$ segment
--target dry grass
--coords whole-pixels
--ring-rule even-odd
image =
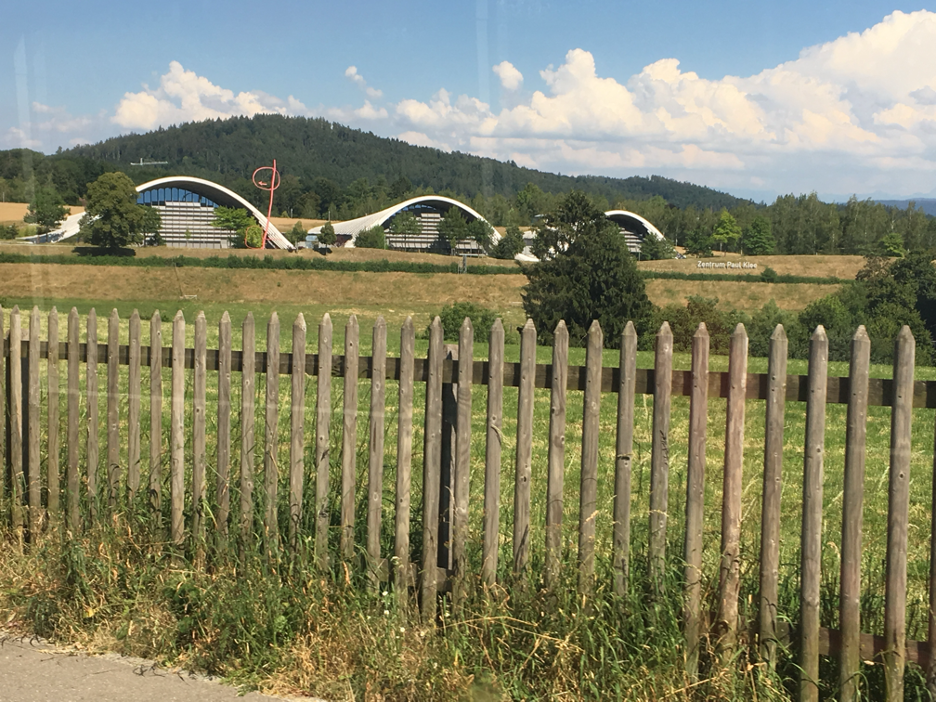
[[[798,283],[790,284],[774,284],[720,281],[647,280],[646,285],[648,295],[653,303],[659,306],[664,306],[672,304],[685,305],[689,296],[699,296],[718,299],[720,308],[742,310],[750,313],[760,309],[772,298],[781,309],[795,311],[802,310],[811,302],[834,293],[841,286]]]
[[[738,254],[725,254],[713,259],[688,258],[679,260],[653,261],[639,262],[638,267],[644,270],[689,273],[702,273],[709,272],[722,274],[726,273],[757,276],[768,266],[781,275],[792,275],[810,277],[834,277],[851,280],[865,264],[863,256],[814,255],[792,256],[742,256]],[[699,260],[708,261],[746,261],[758,264],[756,269],[737,270],[711,269],[698,269]]]
[[[0,224],[6,225],[13,224],[22,224],[27,211],[28,204],[24,203],[11,203],[5,202],[0,204]],[[84,208],[79,206],[73,206],[69,205],[70,214],[78,214],[84,212]]]

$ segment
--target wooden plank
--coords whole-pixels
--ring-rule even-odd
[[[487,382],[487,404],[484,497],[482,567],[482,581],[489,586],[493,586],[496,582],[499,549],[501,460],[503,443],[503,380],[505,335],[501,319],[497,318],[491,328],[489,338],[489,356]]]
[[[230,511],[231,443],[231,412],[232,332],[230,314],[225,310],[219,323],[218,386],[217,433],[216,528],[220,535],[227,537]]]
[[[373,351],[371,381],[369,429],[368,482],[367,525],[367,539],[368,571],[376,585],[380,561],[380,539],[383,498],[384,441],[385,421],[385,384],[387,344],[387,329],[385,319],[379,315],[372,331],[372,347]]]
[[[252,313],[248,312],[242,324],[241,416],[241,454],[239,484],[240,493],[239,518],[241,547],[242,551],[250,548],[253,544],[254,507],[253,500],[255,457],[255,414],[256,374],[255,323]]]
[[[28,425],[25,429],[28,443],[27,458],[27,490],[29,538],[32,543],[37,539],[42,521],[41,508],[41,477],[40,473],[41,459],[40,451],[41,441],[41,399],[40,376],[40,332],[41,318],[38,306],[34,306],[30,315],[29,328],[27,398],[28,405],[27,409]]]
[[[452,571],[451,527],[454,507],[452,501],[457,417],[456,378],[454,374],[447,376],[443,371],[441,451],[439,483],[439,526],[438,535],[439,553],[438,566],[448,572]],[[444,345],[443,370],[458,361],[458,345],[449,343]]]
[[[521,332],[520,367],[520,384],[518,394],[517,435],[515,469],[513,542],[513,573],[518,576],[524,575],[529,561],[529,539],[532,463],[532,435],[534,400],[534,382],[537,335],[532,319],[528,319]]]
[[[298,551],[298,538],[302,517],[302,504],[304,481],[304,429],[306,376],[305,371],[307,326],[303,315],[300,311],[292,327],[291,380],[290,446],[289,499],[289,521],[288,536],[290,549],[295,556]]]
[[[616,387],[618,394],[615,463],[615,487],[613,513],[613,553],[614,591],[619,596],[625,595],[629,578],[629,568],[631,521],[631,491],[636,371],[637,335],[632,321],[628,321],[622,334],[620,352],[618,382]]]
[[[559,583],[562,554],[562,527],[565,460],[566,404],[569,334],[564,321],[560,320],[555,328],[552,355],[549,437],[548,442],[547,473],[545,568],[544,580],[547,589],[554,590]]]
[[[673,336],[668,323],[664,321],[656,337],[654,366],[655,375],[652,428],[652,443],[649,512],[649,531],[648,554],[650,569],[651,587],[656,594],[662,593],[665,567],[666,531],[668,511],[669,443],[671,405]]]
[[[149,490],[150,509],[155,519],[161,522],[162,488],[162,402],[163,398],[162,377],[162,324],[160,314],[158,310],[153,313],[150,322],[149,366],[150,370],[149,382],[150,388],[150,428],[149,447],[150,451]]]
[[[60,439],[60,364],[59,323],[57,309],[53,306],[48,316],[48,335],[47,374],[48,399],[47,404],[47,507],[51,518],[57,520],[61,518]],[[0,449],[0,456],[4,455]]]
[[[87,485],[90,517],[92,523],[97,521],[99,498],[97,486],[97,477],[99,466],[99,399],[97,366],[98,358],[98,329],[96,312],[93,307],[88,314],[86,343],[87,347],[86,376],[87,421],[86,436]]]
[[[600,423],[601,390],[600,383],[602,363],[603,334],[598,321],[594,320],[589,329],[586,342],[586,384],[583,403],[582,450],[581,460],[578,558],[579,562],[579,592],[589,596],[595,591],[595,552],[597,509],[598,455]]]
[[[357,429],[358,389],[359,327],[356,316],[352,313],[345,327],[344,365],[342,450],[341,455],[341,516],[340,551],[343,559],[349,561],[353,558],[354,552],[355,499],[356,483],[356,451]]]
[[[128,470],[127,481],[128,501],[129,507],[133,507],[140,486],[141,434],[140,426],[141,418],[141,320],[138,311],[134,310],[129,320],[128,397]]]
[[[181,310],[174,316],[172,328],[172,348],[170,418],[170,539],[177,548],[181,546],[184,538],[184,500],[185,440],[184,415],[185,407],[185,373],[184,362],[185,340],[185,320]]]
[[[770,338],[768,356],[769,393],[766,405],[764,471],[762,493],[762,514],[759,582],[758,629],[761,658],[772,671],[776,665],[778,600],[779,596],[779,549],[781,510],[782,469],[788,347],[788,340],[782,325],[777,325]]]
[[[265,397],[264,478],[265,485],[264,498],[265,511],[263,532],[267,556],[275,558],[279,551],[278,502],[278,486],[279,474],[277,458],[278,446],[279,365],[280,357],[280,325],[277,312],[273,310],[267,325],[267,333]]]
[[[700,323],[692,341],[692,363],[693,391],[690,402],[689,433],[689,448],[686,483],[686,517],[684,550],[685,570],[685,590],[684,633],[686,644],[686,673],[690,680],[697,681],[702,625],[702,562],[707,426],[708,396],[708,376],[710,341],[709,333],[704,323]]]
[[[727,401],[721,537],[721,557],[716,628],[719,652],[724,663],[734,655],[738,631],[738,599],[740,583],[740,538],[743,448],[747,367],[748,338],[743,325],[739,323],[731,337],[729,351],[729,374],[731,391]]]
[[[454,466],[453,487],[454,508],[452,524],[453,604],[457,611],[461,609],[467,596],[468,587],[467,576],[467,567],[468,517],[470,494],[471,426],[472,416],[472,373],[474,350],[474,331],[470,318],[465,318],[459,332],[458,357],[456,441],[456,453]]]
[[[207,371],[206,367],[207,345],[207,322],[203,312],[199,311],[194,322],[194,342],[195,362],[193,386],[192,450],[193,454],[192,475],[192,537],[195,543],[196,565],[204,563],[205,539],[207,448]]]
[[[850,367],[850,379],[851,401],[848,406],[847,417],[843,496],[842,541],[840,577],[840,622],[842,647],[839,663],[840,701],[855,702],[859,699],[860,651],[860,617],[863,502],[868,386],[871,343],[864,326],[859,326],[852,340]]]
[[[323,571],[328,568],[328,531],[330,520],[328,500],[330,463],[329,440],[329,427],[331,419],[331,385],[332,337],[333,330],[330,316],[326,312],[318,328],[318,369],[316,419],[316,444],[315,455],[316,477],[316,520],[315,557],[319,569]]]
[[[10,495],[12,508],[12,524],[18,544],[22,544],[25,527],[25,516],[23,503],[25,490],[24,459],[24,434],[23,417],[24,413],[23,380],[22,320],[18,306],[13,306],[10,317],[9,348],[9,381],[8,390],[10,397],[9,409],[10,415],[10,433],[9,446],[11,469]]]
[[[80,486],[79,463],[80,448],[79,441],[80,430],[79,426],[80,416],[80,376],[79,347],[80,321],[77,311],[74,306],[68,314],[67,373],[67,421],[66,436],[67,448],[66,471],[66,514],[68,527],[73,534],[77,533],[80,522]]]
[[[10,426],[9,399],[7,393],[7,354],[6,349],[7,339],[4,331],[5,321],[5,314],[2,304],[0,304],[0,495],[7,495],[7,476],[9,468],[7,461],[8,436],[10,432]],[[6,522],[6,514],[0,513],[0,523]]]
[[[413,419],[415,332],[412,318],[408,316],[401,328],[399,387],[398,431],[397,444],[397,466],[395,508],[394,571],[394,579],[397,591],[402,599],[405,595],[410,585],[410,547],[409,536],[410,528]]]
[[[891,432],[885,596],[884,631],[886,649],[883,655],[885,671],[887,699],[892,701],[903,700],[904,685],[906,625],[907,552],[913,385],[915,354],[915,342],[909,327],[904,325],[895,342],[893,379],[894,387]]]
[[[116,508],[119,491],[120,467],[120,446],[119,431],[120,427],[119,408],[120,397],[118,356],[119,342],[119,326],[120,322],[117,310],[113,309],[108,320],[107,373],[107,428],[106,432],[107,449],[108,507],[112,514]]]
[[[441,449],[442,380],[443,336],[440,318],[436,316],[431,325],[427,362],[429,373],[426,386],[424,445],[423,500],[423,545],[420,590],[420,606],[423,622],[434,622],[436,614],[438,543],[438,532]]]
[[[799,699],[818,701],[819,665],[818,641],[820,624],[820,609],[823,485],[823,465],[827,374],[828,364],[828,339],[821,324],[810,339],[809,358],[810,399],[806,409],[806,443],[804,452],[803,505],[801,544],[800,678]]]

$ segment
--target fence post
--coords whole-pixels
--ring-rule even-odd
[[[686,643],[686,673],[692,681],[697,680],[701,626],[701,588],[702,544],[707,423],[708,376],[710,338],[705,323],[700,323],[692,341],[692,382],[689,425],[689,451],[687,473],[686,515],[684,552],[685,564],[685,599],[684,632]]]
[[[343,559],[349,561],[353,558],[354,552],[355,499],[356,481],[356,450],[357,428],[359,354],[359,326],[356,316],[352,313],[345,327],[343,382],[343,425],[341,463],[341,524],[340,551]]]
[[[454,571],[453,594],[453,603],[456,608],[460,608],[464,601],[467,593],[467,553],[470,477],[473,363],[473,327],[470,319],[466,318],[460,328],[458,354],[456,441],[456,452],[452,484],[454,503],[452,527],[452,563]]]
[[[10,426],[9,399],[7,393],[6,339],[4,330],[5,314],[2,304],[0,307],[0,495],[7,495],[7,473],[11,466],[8,455]],[[6,515],[0,513],[0,521],[5,521]]]
[[[321,572],[328,568],[328,530],[330,519],[328,504],[330,459],[329,444],[329,427],[331,419],[332,336],[333,330],[330,315],[325,313],[318,329],[318,370],[316,413],[316,441],[315,456],[316,478],[316,503],[315,507],[316,521],[315,554],[316,563]]]
[[[278,447],[279,368],[280,362],[280,324],[278,315],[274,310],[268,321],[267,330],[265,392],[264,453],[265,512],[263,530],[266,556],[273,559],[277,558],[279,547],[279,534],[277,509],[279,472],[277,459]]]
[[[800,678],[800,702],[818,701],[820,605],[824,437],[827,391],[828,341],[825,331],[820,324],[811,337],[809,351],[809,392],[806,411],[806,442],[804,454],[803,501],[801,548]]]
[[[207,458],[206,418],[207,406],[207,322],[203,312],[199,311],[194,322],[194,367],[193,408],[193,439],[192,443],[193,457],[192,482],[192,534],[195,546],[196,562],[200,567],[204,560],[205,524],[205,510]]]
[[[513,544],[513,570],[515,575],[521,575],[525,573],[529,557],[529,534],[532,464],[532,433],[537,333],[533,321],[529,318],[521,331],[520,366],[520,383],[518,393],[518,405],[514,507]]]
[[[779,587],[779,544],[780,532],[783,442],[788,346],[788,342],[783,326],[778,324],[770,338],[768,356],[768,396],[765,411],[765,444],[762,509],[758,622],[761,658],[766,663],[769,670],[774,670],[776,663],[778,591]]]
[[[141,320],[138,311],[134,310],[129,320],[128,377],[128,463],[127,492],[128,506],[132,510],[138,492],[140,483],[141,435],[140,429],[141,409]]]
[[[740,534],[743,450],[747,365],[748,337],[743,324],[738,324],[730,339],[729,358],[729,395],[727,400],[721,536],[721,558],[716,633],[718,637],[718,650],[724,663],[732,656],[737,642],[738,620],[738,601],[740,582]]]
[[[492,325],[489,337],[485,467],[484,490],[484,509],[482,579],[486,585],[492,586],[496,583],[499,543],[499,519],[501,463],[503,439],[502,427],[503,401],[504,331],[501,319],[497,318]]]
[[[441,322],[437,315],[431,324],[427,362],[428,374],[426,385],[423,491],[423,542],[420,604],[422,617],[425,622],[433,622],[436,612],[436,599],[438,583],[438,533],[442,419],[442,406],[443,336]]]
[[[306,371],[306,342],[307,326],[301,311],[294,322],[292,330],[291,381],[290,467],[289,480],[290,487],[288,536],[290,549],[294,557],[298,554],[298,536],[302,518],[304,475],[304,427]]]
[[[847,414],[843,499],[840,602],[841,649],[839,663],[840,701],[845,702],[857,701],[859,697],[860,649],[860,616],[863,498],[865,475],[865,454],[870,354],[871,343],[864,326],[859,326],[852,340],[849,380],[849,400]]]
[[[27,478],[28,518],[29,538],[32,543],[37,539],[41,522],[41,478],[40,474],[41,458],[40,452],[41,438],[41,410],[40,367],[40,312],[38,306],[34,306],[30,316],[29,327],[28,362],[28,406],[24,419],[28,421],[27,431],[28,445],[28,469]]]
[[[90,520],[92,524],[96,522],[98,514],[98,504],[97,475],[99,464],[99,401],[97,368],[98,358],[98,329],[96,311],[92,307],[87,318],[87,333],[86,346],[87,350],[86,373],[87,424],[86,436],[87,484]]]
[[[80,491],[79,458],[80,450],[79,441],[80,429],[79,425],[80,405],[80,359],[79,330],[80,321],[77,311],[74,306],[68,314],[67,343],[67,422],[66,435],[67,445],[66,486],[66,507],[68,528],[74,534],[78,531],[80,520]]]
[[[395,508],[394,571],[395,583],[399,599],[405,601],[408,588],[411,583],[411,563],[409,533],[410,528],[412,451],[413,433],[413,403],[414,381],[415,331],[412,318],[408,316],[401,328],[398,425],[397,450],[397,466]]]
[[[626,593],[629,577],[629,567],[631,519],[630,511],[634,422],[634,405],[636,385],[636,369],[637,335],[632,321],[628,321],[622,334],[620,351],[615,466],[615,477],[613,549],[614,589],[617,595],[622,596]]]
[[[171,365],[172,363],[171,383],[170,446],[170,533],[173,544],[176,548],[181,547],[184,533],[184,524],[183,520],[184,504],[185,440],[184,429],[185,391],[185,322],[183,314],[180,309],[176,314],[173,320]]]
[[[562,527],[565,460],[566,403],[568,376],[568,359],[569,333],[564,321],[560,320],[555,328],[550,373],[551,390],[548,456],[548,472],[546,518],[545,586],[551,590],[557,587],[559,582],[562,546]]]
[[[222,537],[227,537],[230,508],[231,435],[231,387],[232,333],[230,315],[224,310],[219,326],[218,383],[217,434],[217,471],[216,494],[217,503],[216,528]]]
[[[12,524],[18,543],[22,544],[25,529],[23,499],[25,486],[24,482],[23,389],[22,331],[20,314],[18,306],[14,306],[11,312],[9,342],[9,382],[8,389],[10,396],[9,410],[10,416],[10,437],[9,446],[11,469],[11,487],[10,491]]]
[[[912,412],[915,351],[915,342],[909,327],[904,324],[895,343],[893,379],[893,395],[888,502],[888,516],[884,636],[885,640],[884,661],[887,695],[889,701],[903,700],[905,659],[905,645],[906,633],[905,626],[906,604],[908,523]]]
[[[386,321],[379,315],[372,331],[372,352],[369,432],[367,532],[367,551],[369,562],[369,570],[374,586],[379,582],[381,560],[380,539],[382,519],[384,454],[385,408],[387,337]]]
[[[116,509],[119,492],[120,467],[120,454],[119,379],[119,318],[117,310],[113,309],[108,320],[107,375],[107,468],[108,490],[108,507],[112,515]]]
[[[47,465],[48,511],[51,518],[57,520],[61,518],[60,496],[61,492],[60,467],[60,380],[59,361],[60,357],[59,338],[59,325],[57,309],[53,306],[48,316],[48,337],[47,371],[48,391],[47,422]]]
[[[150,372],[150,446],[149,499],[151,511],[158,524],[161,522],[162,464],[162,324],[159,312],[155,311],[150,322],[150,346],[149,350]]]
[[[586,380],[583,402],[582,448],[580,482],[579,561],[579,592],[590,597],[594,593],[595,563],[595,548],[597,509],[598,449],[600,420],[603,333],[598,321],[594,320],[589,328],[586,344]]]
[[[452,570],[452,527],[454,504],[453,498],[454,490],[453,484],[456,438],[456,430],[458,410],[457,405],[457,378],[452,377],[452,382],[442,382],[442,415],[439,504],[439,553],[438,562],[440,567]],[[453,369],[458,358],[458,344],[444,344],[444,360],[450,362]]]
[[[651,468],[649,510],[649,538],[648,551],[652,591],[657,594],[662,593],[665,568],[666,529],[667,524],[669,461],[668,449],[670,416],[673,337],[669,324],[664,321],[656,337],[654,368],[654,396],[653,403]]]
[[[241,414],[241,461],[239,481],[240,495],[240,534],[242,555],[246,550],[253,539],[254,510],[253,499],[255,459],[255,401],[256,385],[255,319],[249,311],[242,324]]]

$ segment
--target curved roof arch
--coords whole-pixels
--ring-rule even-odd
[[[604,212],[606,216],[617,224],[637,233],[642,239],[649,235],[654,237],[659,240],[665,239],[663,235],[650,221],[635,213],[623,210],[611,210]]]
[[[211,181],[195,177],[185,176],[167,176],[140,185],[135,188],[138,194],[158,187],[184,187],[194,192],[209,198],[221,206],[247,209],[256,220],[261,227],[267,227],[267,217],[249,202],[232,190]],[[268,230],[268,239],[276,248],[292,250],[294,247],[271,221]]]
[[[428,205],[445,212],[454,207],[460,208],[470,221],[485,218],[472,208],[454,199],[437,195],[425,195],[407,200],[375,213],[351,220],[332,223],[336,235],[350,236],[351,240],[344,246],[353,247],[354,238],[361,232],[378,225],[385,227],[386,223],[396,215],[405,210],[417,205]],[[323,225],[309,229],[309,234],[319,234]]]

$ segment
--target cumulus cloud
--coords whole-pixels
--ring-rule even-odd
[[[519,70],[514,67],[511,63],[505,60],[494,66],[492,70],[499,78],[502,86],[505,90],[514,91],[520,88],[523,83],[523,76]]]
[[[383,94],[381,90],[368,86],[367,82],[364,78],[358,71],[357,67],[352,65],[347,68],[344,75],[348,78],[363,90],[364,90],[368,97],[375,99],[382,97]]]

